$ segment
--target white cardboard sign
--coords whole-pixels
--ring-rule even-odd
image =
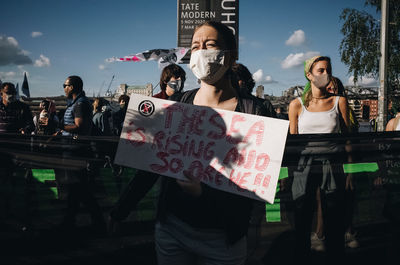
[[[289,121],[186,104],[138,95],[134,95],[130,100],[115,160],[117,164],[152,172],[178,179],[187,179],[182,172],[186,171],[208,185],[214,188],[248,197],[273,203],[274,199],[289,125]]]

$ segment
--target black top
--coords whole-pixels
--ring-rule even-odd
[[[114,134],[119,136],[121,134],[123,125],[127,110],[127,106],[123,107],[125,108],[121,108],[117,111],[112,114],[113,128],[113,130]]]
[[[254,200],[235,194],[218,190],[202,183],[202,193],[200,197],[194,197],[184,192],[176,182],[176,180],[168,177],[162,177],[161,191],[158,205],[157,220],[164,221],[167,214],[171,213],[186,223],[196,228],[201,228],[220,229],[226,232],[228,243],[233,244],[247,233],[252,206]],[[152,173],[139,170],[131,181],[114,208],[111,213],[111,217],[117,220],[121,220],[127,217],[130,212],[145,195],[158,179],[159,175]],[[252,100],[242,100],[240,97],[235,111],[255,114],[265,116],[265,111],[259,102]],[[193,104],[193,100],[198,90],[192,90],[184,93],[180,100],[184,103]],[[246,106],[252,103],[252,106]]]
[[[21,129],[25,131],[25,133],[29,133],[34,130],[33,117],[28,105],[22,102],[18,101],[11,102],[6,107],[0,99],[0,133],[18,133]]]

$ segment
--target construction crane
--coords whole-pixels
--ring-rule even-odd
[[[110,88],[112,83],[115,76],[116,75],[113,75],[111,80],[108,86],[107,90],[105,94],[106,97],[110,97],[113,96],[113,93],[112,93]]]

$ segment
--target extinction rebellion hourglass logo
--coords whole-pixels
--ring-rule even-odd
[[[155,108],[154,104],[150,101],[149,100],[145,100],[141,102],[138,107],[138,110],[141,115],[147,117],[152,115],[155,109]]]

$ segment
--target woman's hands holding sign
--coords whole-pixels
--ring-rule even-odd
[[[183,180],[176,180],[176,181],[183,191],[195,197],[199,197],[202,193],[202,189],[201,182],[194,176],[188,171],[184,170],[183,173],[188,180],[187,181]]]

